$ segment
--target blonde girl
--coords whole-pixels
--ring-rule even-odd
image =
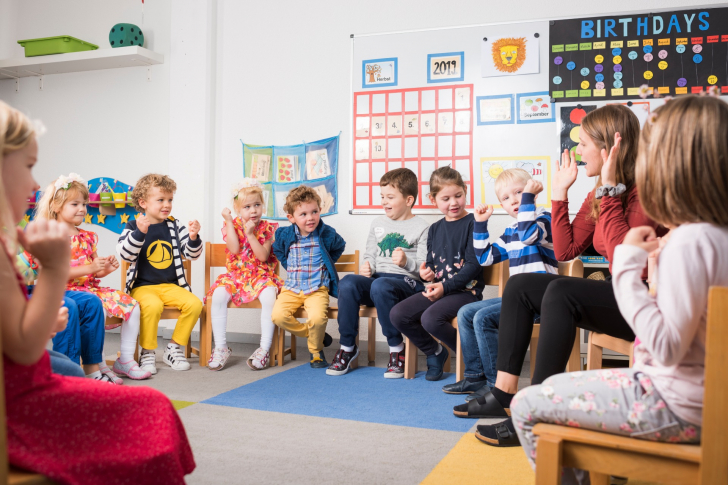
[[[137,302],[124,292],[100,286],[99,279],[120,268],[115,256],[100,257],[97,253],[98,234],[78,228],[85,219],[89,197],[88,187],[78,174],[72,173],[67,177],[63,175],[47,187],[36,208],[36,217],[40,219],[55,220],[65,225],[70,235],[71,257],[71,265],[67,290],[93,293],[101,299],[106,314],[122,319],[121,344],[121,354],[114,365],[114,372],[110,371],[103,360],[99,364],[101,373],[112,380],[119,379],[113,373],[124,375],[134,380],[151,378],[151,372],[141,370],[133,357],[140,324],[140,311]]]
[[[473,243],[474,216],[466,211],[467,199],[467,188],[460,173],[446,165],[434,171],[430,179],[430,201],[446,216],[429,227],[427,243],[427,260],[420,266],[420,276],[423,282],[430,282],[424,292],[413,295],[393,307],[390,314],[392,324],[426,354],[428,369],[425,379],[435,381],[442,378],[444,365],[449,354],[447,349],[437,342],[436,338],[452,350],[456,349],[457,333],[450,323],[462,306],[481,300],[484,283],[481,267],[475,255]]]
[[[233,189],[233,206],[238,217],[233,219],[230,209],[224,207],[222,214],[224,220],[223,237],[226,243],[226,273],[219,276],[206,296],[211,302],[211,317],[215,348],[208,364],[208,368],[215,371],[223,369],[232,352],[226,343],[227,305],[232,300],[234,304],[239,305],[258,299],[261,305],[261,333],[260,346],[246,362],[252,370],[262,370],[268,363],[274,328],[271,316],[276,297],[283,284],[281,279],[276,273],[277,260],[271,249],[277,224],[261,219],[266,211],[262,188],[256,180],[246,178]]]

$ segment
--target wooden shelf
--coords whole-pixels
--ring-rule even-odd
[[[130,67],[155,65],[164,63],[164,55],[136,46],[109,48],[72,53],[24,58],[17,58],[0,60],[0,80],[44,75]]]

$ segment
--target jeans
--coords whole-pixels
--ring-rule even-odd
[[[498,332],[501,308],[501,298],[495,298],[469,304],[460,308],[457,315],[458,329],[461,345],[461,349],[465,366],[464,373],[465,378],[477,378],[485,376],[491,388],[495,385],[497,370],[498,340]]]
[[[53,350],[67,356],[77,366],[82,358],[84,364],[97,364],[103,361],[103,351],[105,332],[105,319],[102,301],[95,295],[88,292],[66,291],[64,297],[64,305],[69,308],[67,328],[63,332],[59,332],[53,339]]]
[[[339,306],[338,321],[341,345],[348,346],[354,346],[359,327],[359,307],[363,305],[371,307],[376,306],[379,323],[390,347],[395,347],[401,344],[403,340],[402,334],[395,328],[390,319],[390,312],[395,305],[413,295],[424,291],[423,283],[406,275],[385,273],[377,273],[371,278],[358,275],[346,275],[339,283],[338,302]]]
[[[79,365],[72,362],[70,358],[63,354],[52,350],[48,350],[50,357],[50,361],[53,373],[64,376],[73,377],[85,377],[85,374],[83,370]]]

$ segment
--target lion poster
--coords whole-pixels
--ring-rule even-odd
[[[481,59],[481,73],[482,77],[506,76],[539,73],[539,39],[533,35],[522,35],[485,37],[482,42]]]

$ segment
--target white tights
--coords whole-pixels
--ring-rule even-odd
[[[215,345],[216,348],[226,348],[227,305],[231,300],[231,296],[225,287],[220,286],[213,292],[211,300],[211,322]],[[268,287],[263,289],[258,297],[262,308],[260,320],[261,324],[261,332],[260,347],[269,352],[272,343],[273,335],[275,325],[273,324],[271,316],[277,293],[276,287]]]
[[[132,311],[128,319],[122,323],[121,330],[120,358],[121,362],[126,363],[133,359],[134,355],[140,328],[140,309],[138,303]]]

